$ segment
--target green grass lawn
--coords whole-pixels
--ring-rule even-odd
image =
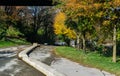
[[[100,68],[98,69],[103,70],[116,74],[118,76],[120,76],[120,61],[116,62],[118,63],[113,63],[112,61],[112,57],[108,57],[100,56],[101,55],[95,52],[91,52],[86,54],[81,50],[82,51],[77,51],[75,48],[62,46],[58,46],[57,48],[56,46],[55,52],[57,55],[67,58],[71,60],[79,63],[85,66],[93,67],[96,68]]]
[[[20,45],[25,45],[30,44],[30,43],[23,39],[9,39],[11,40],[4,41],[0,41],[0,48],[5,47],[15,46]]]

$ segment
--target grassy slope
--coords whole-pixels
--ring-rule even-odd
[[[56,54],[67,58],[77,62],[81,64],[86,66],[98,68],[102,70],[103,70],[116,74],[118,76],[120,76],[120,62],[114,63],[110,60],[113,58],[109,57],[105,57],[101,56],[98,54],[94,52],[86,54],[85,55],[82,51],[78,51],[74,48],[70,47],[59,46],[61,47],[56,47],[56,51],[55,52]]]
[[[20,45],[30,44],[30,43],[22,39],[12,39],[8,41],[0,41],[0,48],[3,47],[7,47]]]

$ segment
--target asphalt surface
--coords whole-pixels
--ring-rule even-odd
[[[115,76],[114,74],[108,73],[109,72],[99,70],[99,69],[87,67],[81,65],[75,62],[69,60],[65,58],[57,57],[53,54],[52,55],[52,51],[54,47],[52,46],[41,46],[35,49],[29,54],[29,58],[35,60],[42,62],[50,66],[60,72],[66,75],[67,76]]]
[[[26,48],[28,46],[19,46],[15,47],[3,48],[0,48],[0,76],[46,76],[44,75],[35,69],[24,62],[18,59],[17,56],[18,51],[19,53],[18,48],[20,50],[21,49],[22,50]]]

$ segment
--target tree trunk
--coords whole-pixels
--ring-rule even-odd
[[[83,45],[82,43],[83,47],[83,49],[86,53],[85,48],[86,50],[85,39],[85,35],[82,36]]]
[[[113,31],[113,62],[116,62],[116,26],[115,24]]]
[[[77,35],[77,49],[80,50],[80,35]]]

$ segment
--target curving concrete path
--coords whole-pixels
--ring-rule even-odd
[[[38,46],[38,44],[34,43],[33,45],[27,48],[18,54],[18,57],[22,60],[36,69],[44,74],[44,75],[49,76],[67,76],[59,72],[55,69],[54,69],[49,66],[45,64],[40,61],[35,60],[31,59],[30,59],[28,54],[31,53],[32,50]]]
[[[29,58],[33,61],[42,62],[49,65],[50,66],[55,69],[59,72],[62,73],[67,76],[116,76],[113,74],[109,73],[105,71],[100,71],[99,69],[86,67],[81,65],[77,63],[64,58],[59,57],[55,57],[51,52],[52,51],[54,47],[52,46],[42,46],[40,47],[39,47],[35,49],[34,50],[34,51],[29,54]]]

